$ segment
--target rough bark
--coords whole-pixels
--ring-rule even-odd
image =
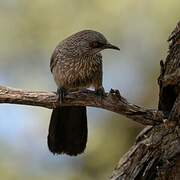
[[[170,36],[168,40],[169,42],[169,51],[165,63],[162,60],[160,63],[161,67],[161,71],[158,80],[160,90],[159,97],[159,103],[158,110],[162,111],[167,117],[167,119],[164,119],[164,123],[155,126],[147,127],[141,132],[136,141],[129,151],[121,158],[118,164],[114,170],[110,180],[137,180],[141,179],[146,180],[180,180],[180,128],[179,124],[180,118],[180,23],[178,23],[175,29]]]

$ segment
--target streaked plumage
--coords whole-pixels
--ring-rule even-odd
[[[50,68],[53,75],[58,88],[62,88],[67,91],[92,86],[93,86],[97,92],[99,89],[103,89],[102,84],[102,56],[100,53],[101,50],[109,48],[120,50],[115,46],[111,45],[101,33],[95,31],[89,30],[85,30],[77,33],[67,38],[58,44],[53,53],[50,62]],[[87,136],[87,126],[86,107],[61,107],[61,108],[53,110],[49,130],[48,141],[48,145],[51,152],[60,154],[65,153],[71,155],[76,155],[83,152],[86,146]]]

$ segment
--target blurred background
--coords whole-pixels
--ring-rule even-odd
[[[174,28],[180,17],[180,0],[140,0],[136,1],[126,0],[113,0],[109,1],[99,0],[50,0],[34,0],[30,1],[20,0],[0,0],[0,85],[8,86],[28,90],[36,90],[55,91],[56,87],[49,68],[49,59],[56,45],[62,40],[68,36],[78,31],[85,29],[92,29],[102,32],[110,42],[120,47],[120,52],[107,50],[103,52],[104,66],[104,86],[107,92],[112,87],[120,90],[121,94],[131,102],[145,107],[156,108],[158,101],[158,90],[157,79],[160,67],[159,63],[161,59],[165,59],[168,45],[166,41],[170,33]],[[55,179],[70,180],[76,180],[107,179],[111,174],[113,169],[123,155],[133,143],[137,134],[143,127],[124,117],[101,109],[92,108],[88,108],[88,118],[89,134],[87,147],[84,154],[74,157],[70,157],[65,155],[55,156],[48,151],[46,140],[51,110],[43,108],[27,106],[0,104],[0,179],[5,180],[29,180],[33,179],[44,180]]]

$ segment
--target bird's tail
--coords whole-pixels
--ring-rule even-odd
[[[86,107],[74,106],[69,106],[65,107],[65,106],[53,110],[51,117],[49,128],[48,141],[48,146],[50,151],[55,154],[55,153],[59,154],[64,153],[70,155],[75,155],[79,154],[83,152],[86,146],[87,138],[87,124]]]

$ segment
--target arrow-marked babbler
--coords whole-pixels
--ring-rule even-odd
[[[63,96],[66,92],[88,87],[93,86],[96,92],[101,95],[104,93],[104,89],[102,85],[102,56],[100,52],[105,49],[113,49],[120,50],[119,48],[109,43],[106,39],[101,33],[91,30],[84,30],[72,35],[64,40],[58,44],[53,53],[50,62],[50,68],[53,75],[58,88],[59,95],[61,100],[63,100]],[[62,106],[53,110],[51,117],[49,128],[48,141],[48,146],[51,152],[55,154],[60,154],[64,153],[70,155],[75,155],[79,154],[83,152],[86,146],[87,138],[87,122],[86,107],[76,106]]]

